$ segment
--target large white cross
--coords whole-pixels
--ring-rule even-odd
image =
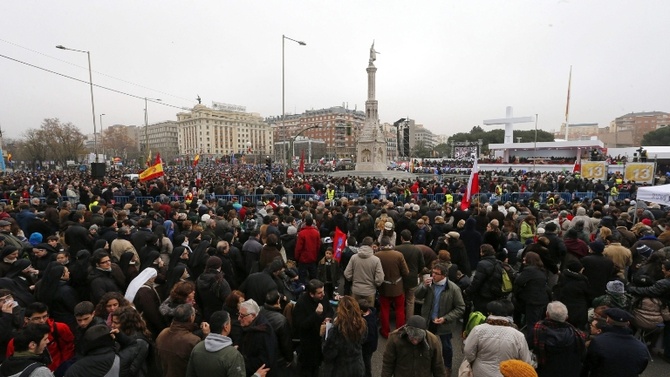
[[[483,123],[485,125],[498,125],[503,124],[505,125],[504,142],[506,144],[513,144],[513,125],[516,123],[527,123],[535,121],[535,116],[525,117],[513,117],[513,108],[510,106],[506,106],[506,117],[498,119],[484,120]]]

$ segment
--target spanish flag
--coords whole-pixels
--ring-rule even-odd
[[[192,166],[195,167],[198,163],[200,159],[200,155],[198,154],[194,157],[193,164]]]
[[[146,162],[146,166],[149,167],[151,167],[151,158],[152,160],[151,156],[152,154],[150,149],[148,155]]]
[[[10,153],[9,152],[7,156],[8,162],[12,162],[12,154]]]
[[[149,167],[139,174],[139,182],[143,182],[158,178],[164,175],[164,172],[162,167],[162,163],[159,162]]]

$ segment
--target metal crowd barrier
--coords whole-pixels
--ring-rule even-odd
[[[478,193],[479,200],[491,203],[500,202],[518,202],[534,198],[541,203],[546,203],[549,197],[558,194],[561,199],[571,202],[575,199],[583,200],[585,198],[592,199],[596,197],[596,192],[591,191],[587,192],[552,192],[548,193],[524,192],[504,193],[500,195],[489,193]],[[225,201],[229,202],[236,198],[240,204],[247,201],[253,204],[266,201],[268,197],[274,196],[275,200],[281,200],[281,196],[272,194],[228,195],[215,195],[211,194],[206,196],[207,200]],[[392,193],[387,193],[384,198],[407,203],[411,199],[420,200],[425,199],[430,202],[434,201],[442,205],[446,200],[446,194],[420,194],[400,195]],[[159,202],[166,196],[152,197],[148,196],[114,196],[115,203],[126,204],[134,198],[137,203],[143,205],[146,201]],[[304,200],[311,200],[325,201],[327,196],[325,193],[318,194],[288,194],[283,196],[289,204],[297,199]],[[381,198],[380,194],[372,192],[365,193],[343,192],[335,192],[335,198],[347,197],[349,199],[357,199],[361,197],[372,200]],[[171,195],[166,197],[171,201],[184,202],[186,197]],[[631,197],[630,193],[624,192],[617,195],[617,200],[623,200]],[[461,200],[462,194],[454,192],[453,197],[454,202]],[[69,201],[69,197],[60,197],[58,202]],[[0,199],[5,204],[11,203],[11,199]],[[39,197],[40,201],[43,205],[46,201],[46,197]],[[605,198],[610,199],[609,193],[605,191]]]

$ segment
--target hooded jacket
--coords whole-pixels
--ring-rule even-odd
[[[186,372],[186,377],[203,377],[210,376],[233,377],[245,377],[246,375],[243,355],[234,347],[230,338],[220,334],[210,333],[204,340],[196,345],[191,353]]]
[[[397,376],[395,377],[429,376],[441,377],[447,375],[441,351],[441,346],[439,338],[430,332],[426,331],[426,338],[416,346],[410,342],[406,333],[406,327],[402,327],[390,334],[383,357],[381,377],[386,377]]]
[[[196,298],[203,311],[203,320],[208,321],[212,313],[219,310],[222,308],[226,298],[231,292],[231,288],[228,282],[223,277],[221,272],[212,269],[208,269],[196,279]]]
[[[53,375],[51,371],[45,366],[45,359],[43,355],[36,355],[27,351],[26,352],[16,353],[2,363],[0,367],[0,372],[3,376],[12,377],[19,377],[22,372],[31,365],[35,363],[41,364],[28,376],[33,377],[52,377]]]
[[[358,253],[352,256],[345,270],[344,275],[347,280],[352,281],[352,293],[362,296],[371,296],[375,294],[376,290],[384,281],[384,274],[381,262],[377,256],[373,255],[373,251],[371,247],[365,245],[360,247]]]

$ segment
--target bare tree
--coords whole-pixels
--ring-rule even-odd
[[[138,155],[138,150],[137,143],[129,136],[127,127],[123,126],[112,126],[114,127],[109,127],[104,130],[103,139],[104,148],[107,154],[112,157],[120,157],[123,159],[136,158]]]
[[[15,158],[12,159],[25,161],[34,169],[36,166],[38,161],[45,161],[47,158],[47,146],[40,130],[34,129],[29,129],[23,133],[24,140],[17,143],[19,146],[16,151]]]
[[[25,161],[30,167],[35,168],[38,162],[52,160],[57,164],[65,166],[67,160],[79,161],[86,152],[84,145],[85,136],[71,123],[62,123],[56,118],[49,118],[44,120],[38,129],[29,129],[24,132],[22,140],[13,140],[12,152],[14,161]]]
[[[38,132],[43,139],[45,144],[48,149],[48,157],[53,160],[58,164],[65,166],[68,160],[72,160],[77,161],[79,156],[86,153],[84,146],[85,136],[71,123],[62,123],[56,118],[52,118],[44,120]]]

